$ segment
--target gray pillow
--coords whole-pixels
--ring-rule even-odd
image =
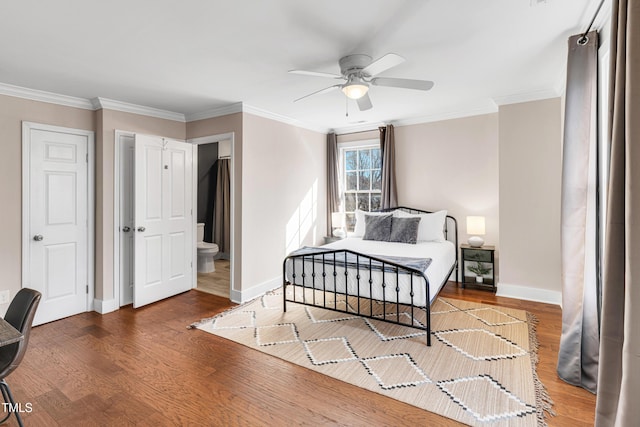
[[[385,241],[389,241],[391,231],[392,219],[392,214],[386,215],[365,215],[365,231],[363,236],[363,240]]]
[[[393,217],[392,220],[389,242],[396,242],[412,244],[416,245],[419,225],[421,218],[419,217],[415,217],[403,218]]]

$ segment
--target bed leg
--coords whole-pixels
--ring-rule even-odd
[[[286,296],[286,283],[283,283],[282,292],[283,290],[283,312],[286,312],[286,301],[287,303]]]
[[[426,311],[427,318],[426,319],[427,341],[427,346],[431,347],[431,329],[430,306],[427,306]]]

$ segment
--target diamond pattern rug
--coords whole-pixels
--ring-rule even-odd
[[[280,289],[212,318],[196,322],[192,326],[349,383],[474,426],[528,426],[545,425],[543,410],[549,411],[551,403],[535,372],[537,359],[534,318],[525,311],[484,305],[453,299],[438,298],[432,306],[432,346],[427,348],[425,332],[417,329],[289,302],[286,314],[282,309],[282,297]],[[336,304],[349,307],[352,302],[339,298]],[[409,316],[404,310],[400,315]],[[425,319],[413,319],[419,323]]]

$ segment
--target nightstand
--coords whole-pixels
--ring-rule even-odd
[[[462,285],[463,289],[467,285],[471,285],[485,289],[489,289],[496,292],[495,273],[495,247],[486,245],[478,248],[469,246],[468,244],[461,244],[462,271],[463,271]],[[468,269],[476,267],[479,265],[487,270],[482,276],[482,282],[477,280],[477,274]]]
[[[335,242],[344,239],[341,237],[329,236],[325,236],[324,239],[324,244],[327,244]]]

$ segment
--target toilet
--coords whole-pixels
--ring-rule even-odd
[[[214,243],[204,242],[204,235],[205,223],[197,223],[197,273],[211,273],[215,271],[214,256],[218,253],[219,249],[218,245]]]

